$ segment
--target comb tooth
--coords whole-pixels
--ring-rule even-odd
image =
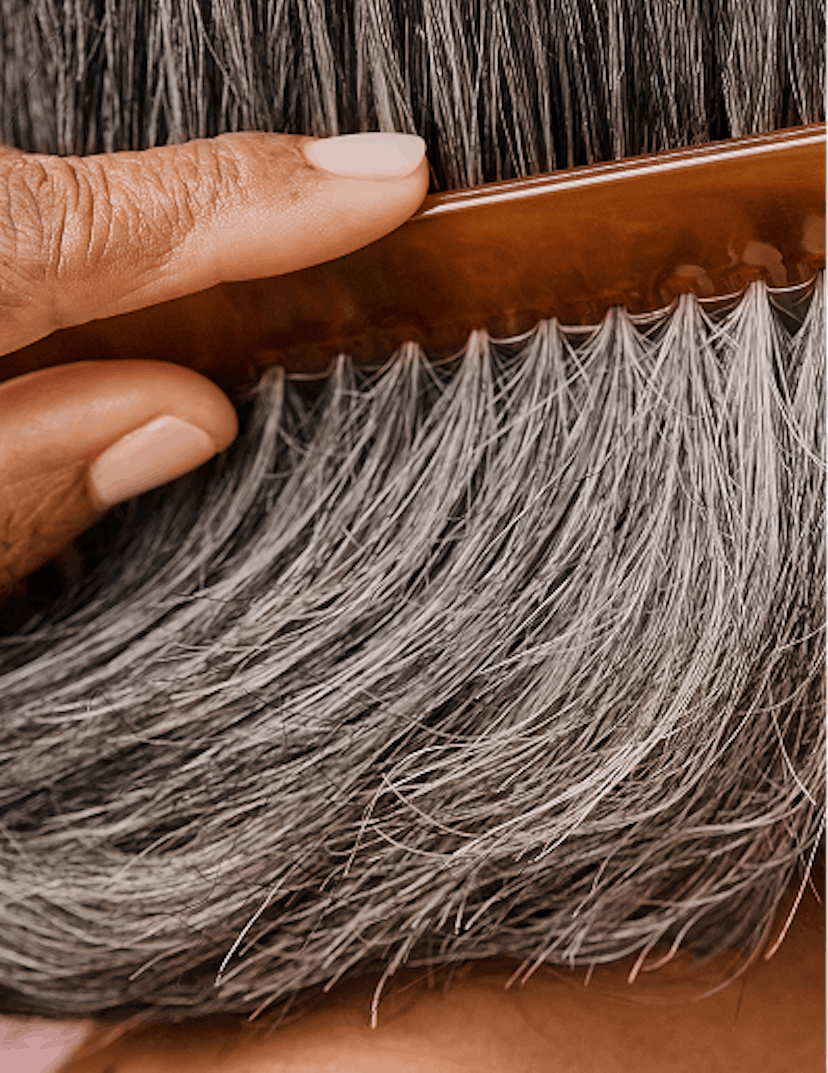
[[[429,196],[415,216],[395,232],[368,247],[331,262],[276,278],[230,283],[150,309],[65,330],[4,358],[0,379],[76,359],[165,357],[203,372],[231,392],[274,362],[302,375],[322,372],[343,350],[362,363],[383,362],[406,340],[417,340],[431,356],[442,356],[462,347],[470,331],[484,326],[496,338],[520,333],[547,316],[569,325],[596,323],[611,306],[622,305],[632,314],[645,314],[669,305],[679,293],[691,291],[711,304],[741,291],[753,280],[762,279],[773,287],[787,288],[810,281],[825,264],[825,125],[813,126]]]

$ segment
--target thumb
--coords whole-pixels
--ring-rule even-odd
[[[0,384],[0,596],[9,592],[19,580],[46,563],[113,504],[169,481],[201,464],[231,443],[237,432],[236,412],[226,396],[211,381],[184,367],[153,361],[117,361],[109,362],[82,362],[43,370]]]
[[[240,133],[142,151],[63,158],[0,148],[0,354],[11,352],[59,329],[135,310],[225,282],[279,275],[338,257],[378,239],[404,222],[419,207],[428,187],[428,171],[422,138],[411,135],[370,133],[322,139],[280,134]]]

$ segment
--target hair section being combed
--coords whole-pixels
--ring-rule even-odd
[[[259,382],[238,443],[202,470],[113,511],[105,536],[89,537],[90,570],[63,597],[0,643],[0,974],[7,1007],[66,1016],[142,1009],[173,1019],[217,1010],[255,1013],[303,988],[362,972],[502,955],[523,959],[522,976],[542,963],[591,964],[681,943],[701,955],[758,948],[792,876],[807,874],[821,828],[823,800],[824,367],[822,289],[817,287],[798,328],[758,283],[729,312],[711,316],[687,295],[670,312],[637,321],[616,308],[592,331],[565,331],[549,320],[519,339],[498,342],[475,332],[454,365],[436,369],[412,343],[377,374],[355,370],[342,358],[317,399],[273,369]]]

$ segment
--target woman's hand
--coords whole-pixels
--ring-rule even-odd
[[[71,158],[22,153],[0,147],[0,356],[62,328],[143,308],[227,281],[278,275],[340,256],[373,241],[402,224],[419,207],[429,184],[423,141],[415,136],[372,134],[320,140],[290,135],[243,133],[150,150]],[[176,355],[158,354],[159,361],[84,362],[80,353],[77,362],[25,375],[0,384],[0,602],[23,577],[47,562],[113,504],[171,480],[200,465],[232,442],[237,432],[236,411],[218,386],[191,370],[165,361]]]

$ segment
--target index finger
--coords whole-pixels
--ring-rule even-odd
[[[58,329],[135,310],[229,281],[278,275],[334,258],[368,244],[398,226],[414,212],[427,192],[428,176],[422,139],[408,135],[369,134],[322,140],[290,135],[240,133],[148,150],[79,157],[59,157],[0,148],[0,355],[20,348]]]

